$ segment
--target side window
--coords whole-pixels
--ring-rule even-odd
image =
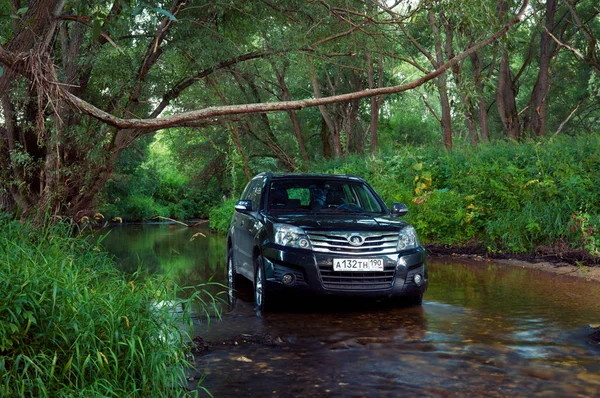
[[[249,195],[250,189],[251,191],[251,187],[255,182],[256,181],[251,181],[249,182],[248,182],[240,198],[240,200],[247,200]]]
[[[257,211],[260,208],[261,194],[263,183],[263,179],[256,179],[258,180],[253,180],[247,188],[244,194],[244,200],[252,200],[253,204],[253,211]]]

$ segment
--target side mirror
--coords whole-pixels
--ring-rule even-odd
[[[236,211],[243,213],[245,212],[249,212],[253,210],[253,207],[252,200],[239,200],[235,205],[234,207]]]
[[[398,203],[396,202],[392,204],[391,215],[394,217],[403,216],[407,214],[408,213],[408,209],[405,203]]]

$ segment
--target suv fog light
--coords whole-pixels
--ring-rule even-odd
[[[414,275],[414,281],[417,286],[420,286],[422,283],[422,278],[421,274],[418,273]]]
[[[295,283],[295,278],[293,274],[287,273],[283,275],[281,279],[282,283],[287,286],[293,286]]]
[[[301,248],[307,248],[309,245],[309,243],[307,239],[300,239],[298,243]]]

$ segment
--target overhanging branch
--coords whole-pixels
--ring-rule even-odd
[[[323,105],[345,102],[377,96],[393,94],[416,88],[444,73],[455,64],[497,40],[520,21],[528,5],[528,0],[526,0],[515,17],[501,29],[492,35],[449,60],[438,68],[407,84],[365,90],[327,97],[289,101],[266,103],[255,103],[240,105],[217,106],[151,119],[131,119],[119,118],[94,106],[57,85],[62,97],[81,112],[117,128],[124,129],[131,129],[154,130],[163,128],[184,126],[203,120],[212,120],[224,116],[296,110]],[[15,57],[8,51],[0,45],[0,62],[9,68],[29,78],[27,68],[15,61]]]

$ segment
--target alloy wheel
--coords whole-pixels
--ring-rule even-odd
[[[236,301],[235,282],[236,276],[235,267],[232,256],[230,251],[227,261],[227,283],[228,303],[231,308],[235,305]]]

